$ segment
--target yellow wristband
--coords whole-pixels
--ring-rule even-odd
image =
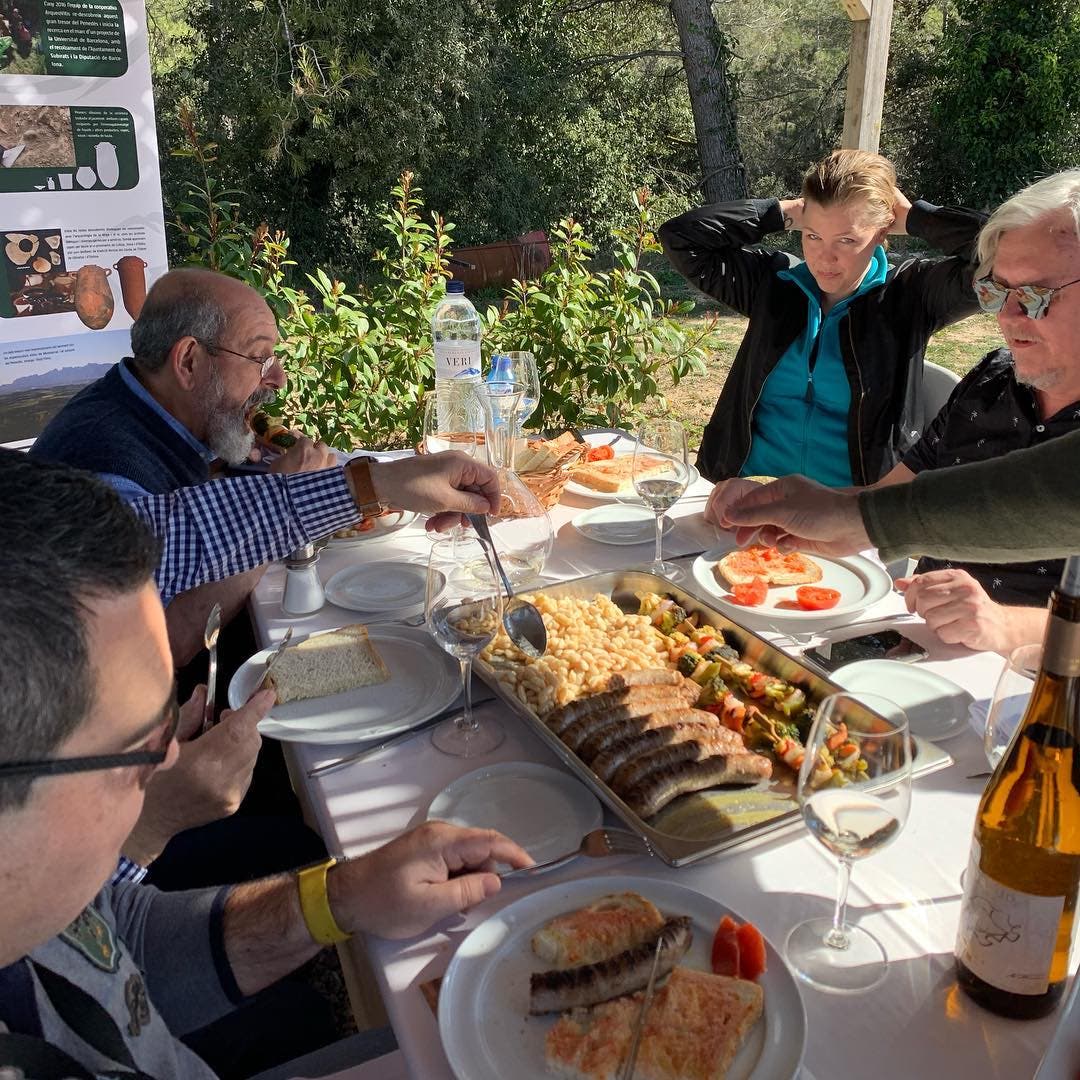
[[[352,937],[351,933],[342,930],[336,921],[330,908],[327,889],[327,872],[338,862],[333,857],[323,862],[303,869],[297,872],[298,889],[301,909],[305,923],[314,941],[321,945],[328,945],[348,940]]]

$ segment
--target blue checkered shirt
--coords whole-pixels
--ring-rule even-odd
[[[356,522],[359,515],[341,467],[296,474],[269,474],[218,480],[161,495],[140,497],[129,503],[134,511],[149,524],[164,546],[155,576],[163,604],[168,604],[176,595],[204,583],[229,577],[285,556],[297,548]]]

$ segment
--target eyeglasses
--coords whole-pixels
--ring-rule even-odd
[[[1052,300],[1059,292],[1073,284],[1080,282],[1079,278],[1054,288],[1032,285],[1025,285],[1010,287],[1003,286],[988,276],[974,281],[973,285],[980,307],[987,313],[999,313],[1005,305],[1011,292],[1015,294],[1018,302],[1029,319],[1036,320],[1045,317]]]
[[[213,343],[195,339],[201,345],[209,352],[226,353],[260,365],[260,377],[264,379],[277,359],[273,354],[264,357],[254,356],[240,353]]]
[[[0,780],[17,777],[21,778],[68,774],[133,766],[157,766],[163,763],[167,756],[179,722],[180,709],[174,685],[171,696],[164,709],[163,726],[158,744],[154,749],[113,754],[16,762],[0,763]]]

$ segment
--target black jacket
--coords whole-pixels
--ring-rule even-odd
[[[852,390],[848,441],[853,482],[860,487],[874,482],[890,470],[917,438],[926,420],[921,397],[924,348],[932,333],[979,310],[972,287],[974,244],[986,216],[967,210],[914,202],[908,215],[907,231],[947,254],[945,258],[909,256],[890,267],[885,282],[853,300],[841,325],[840,340],[844,364]],[[703,477],[715,481],[738,475],[750,452],[752,415],[766,378],[806,325],[808,298],[795,283],[777,277],[793,263],[785,252],[750,247],[784,226],[778,200],[736,200],[692,210],[662,225],[658,233],[669,260],[690,283],[750,319],[748,328],[704,435],[696,463]]]

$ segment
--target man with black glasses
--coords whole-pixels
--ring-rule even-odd
[[[156,771],[170,768],[176,757],[173,667],[160,600],[152,578],[159,554],[153,538],[109,488],[79,473],[28,464],[0,474],[0,514],[8,526],[7,582],[0,597],[0,868],[0,1063],[39,1079],[120,1074],[167,1080],[213,1076],[208,1067],[178,1039],[214,1021],[331,943],[360,931],[392,937],[407,937],[499,890],[498,878],[484,869],[494,860],[527,866],[527,854],[499,834],[429,823],[363,858],[229,887],[169,894],[126,884],[102,888],[142,807],[145,789]]]

